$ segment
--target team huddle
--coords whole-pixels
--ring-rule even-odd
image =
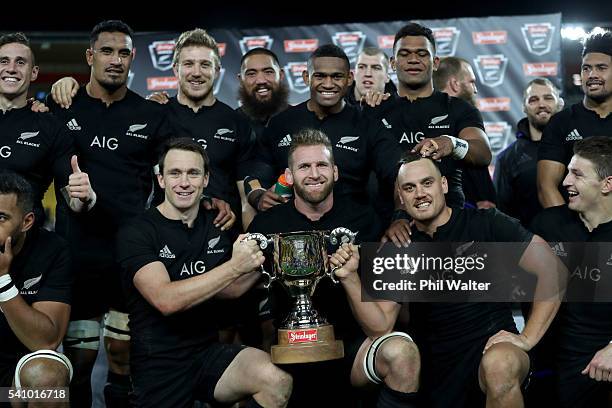
[[[127,89],[128,72],[135,55],[131,27],[111,19],[94,26],[86,54],[91,76],[86,85],[65,77],[54,84],[45,104],[30,103],[27,93],[39,70],[27,37],[20,33],[0,35],[0,311],[0,386],[16,389],[69,389],[69,400],[0,400],[0,406],[92,406],[91,374],[101,345],[109,364],[104,393],[106,407],[183,407],[206,406],[277,407],[538,407],[527,395],[545,384],[538,375],[548,372],[547,405],[563,407],[612,407],[612,303],[562,302],[562,297],[538,298],[523,306],[525,326],[517,331],[512,304],[499,302],[407,303],[362,300],[359,243],[374,242],[406,248],[412,242],[522,242],[519,266],[534,277],[536,294],[558,285],[557,294],[571,288],[573,277],[548,242],[612,242],[612,32],[590,34],[583,46],[581,75],[584,100],[565,109],[558,89],[546,78],[535,78],[524,87],[523,106],[526,117],[518,123],[517,140],[498,155],[493,180],[487,171],[492,155],[481,115],[475,105],[476,81],[470,63],[458,57],[438,58],[432,30],[411,22],[396,32],[391,59],[378,48],[364,48],[353,67],[342,49],[329,43],[319,47],[309,57],[303,79],[310,89],[309,99],[293,107],[288,104],[288,88],[277,56],[265,47],[248,50],[241,59],[237,110],[216,99],[212,89],[222,67],[217,42],[202,28],[181,33],[172,60],[179,91],[174,98],[160,92],[144,98]],[[262,268],[268,261],[250,233],[273,234],[301,231],[330,231],[341,226],[357,233],[356,241],[336,247],[329,257],[337,284],[323,280],[311,299],[344,343],[344,356],[336,360],[298,364],[273,364],[269,353],[282,320],[292,308],[289,296],[277,286],[265,290]],[[53,182],[57,196],[55,231],[44,229],[43,194]],[[397,86],[389,78],[391,69],[397,73]]]

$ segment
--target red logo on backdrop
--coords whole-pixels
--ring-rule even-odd
[[[505,44],[507,41],[507,31],[484,31],[480,32],[472,32],[472,38],[474,44],[482,45]]]
[[[289,344],[301,343],[314,342],[318,341],[318,333],[317,329],[310,329],[306,330],[287,331],[288,341]]]
[[[217,43],[220,57],[223,57],[225,55],[226,49],[226,43]]]
[[[543,62],[541,63],[524,63],[523,66],[524,75],[527,76],[543,77],[548,76],[557,76],[558,72],[558,63],[554,62]]]
[[[298,39],[294,40],[284,40],[284,49],[286,53],[293,53],[312,52],[316,50],[318,46],[318,39]]]
[[[147,89],[151,91],[164,90],[169,90],[178,89],[178,79],[173,76],[166,77],[147,77]]]
[[[379,35],[377,38],[378,46],[379,48],[384,49],[392,49],[393,47],[394,40],[395,36],[393,35]]]
[[[549,23],[537,23],[533,24],[525,24],[520,28],[529,51],[536,55],[543,55],[550,52],[553,38],[556,27]]]
[[[270,36],[266,35],[261,36],[247,36],[242,38],[239,42],[240,47],[243,55],[250,50],[256,48],[263,48],[270,49],[272,48],[273,40]]]
[[[511,99],[507,97],[495,97],[491,98],[478,98],[477,102],[478,108],[481,112],[491,112],[506,111],[510,111],[511,107],[510,108]]]
[[[436,42],[437,56],[442,57],[455,55],[459,37],[461,32],[455,27],[443,27],[439,28],[432,28],[434,36]]]
[[[155,41],[151,43],[148,47],[153,66],[157,69],[163,71],[168,70],[172,68],[172,62],[174,51],[175,46],[175,42],[173,41]]]

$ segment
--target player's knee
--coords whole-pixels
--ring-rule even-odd
[[[393,337],[384,341],[376,355],[378,366],[382,366],[381,372],[386,372],[388,376],[392,376],[396,382],[400,381],[403,383],[417,383],[420,371],[420,356],[418,348],[414,342],[408,339],[401,337]]]
[[[520,386],[520,363],[515,353],[508,351],[507,347],[499,346],[498,347],[492,346],[483,356],[481,362],[481,375],[484,385],[486,393],[494,396],[498,396],[506,394],[514,388]]]
[[[293,379],[289,374],[277,367],[270,362],[261,371],[261,378],[263,385],[263,391],[267,394],[271,401],[274,401],[275,405],[281,407],[286,405],[290,397],[293,385]]]

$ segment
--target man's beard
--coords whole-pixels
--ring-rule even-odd
[[[240,83],[239,90],[239,99],[242,104],[242,108],[246,115],[253,119],[260,121],[264,121],[273,115],[285,109],[288,105],[289,88],[284,82],[281,82],[276,90],[272,89],[270,100],[261,101],[252,93],[247,92],[243,83]]]
[[[538,118],[534,117],[529,117],[528,119],[530,124],[536,129],[541,132],[547,125],[550,119],[550,117],[546,120],[539,120]]]
[[[457,98],[461,99],[467,102],[471,105],[475,107],[477,107],[477,103],[475,94],[471,93],[467,88],[462,86],[462,87],[461,91],[457,94]]]
[[[294,185],[295,194],[300,197],[305,201],[311,204],[315,205],[320,203],[326,199],[331,193],[334,187],[335,182],[331,181],[319,193],[315,194],[307,191],[306,187],[299,184]]]
[[[126,81],[111,81],[101,80],[103,81],[99,81],[100,86],[106,90],[110,94],[111,94],[115,92],[126,84]]]

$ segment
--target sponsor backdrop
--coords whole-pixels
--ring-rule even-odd
[[[487,133],[495,154],[513,141],[516,123],[522,116],[522,90],[528,81],[538,76],[546,76],[561,89],[561,14],[478,18],[463,18],[444,20],[424,20],[418,21],[434,30],[438,56],[456,56],[464,58],[472,64],[477,79],[479,108],[483,114]],[[242,30],[218,29],[210,31],[219,44],[223,67],[214,89],[219,99],[236,108],[240,57],[248,50],[257,47],[266,47],[277,54],[283,67],[291,91],[290,102],[296,104],[308,99],[308,89],[301,78],[308,56],[320,45],[331,42],[343,48],[353,63],[364,46],[378,46],[391,56],[394,36],[406,21],[390,22],[246,29]],[[155,91],[165,91],[176,94],[177,82],[172,70],[172,58],[174,42],[179,33],[138,34],[134,40],[138,52],[130,74],[130,88],[143,96]]]

